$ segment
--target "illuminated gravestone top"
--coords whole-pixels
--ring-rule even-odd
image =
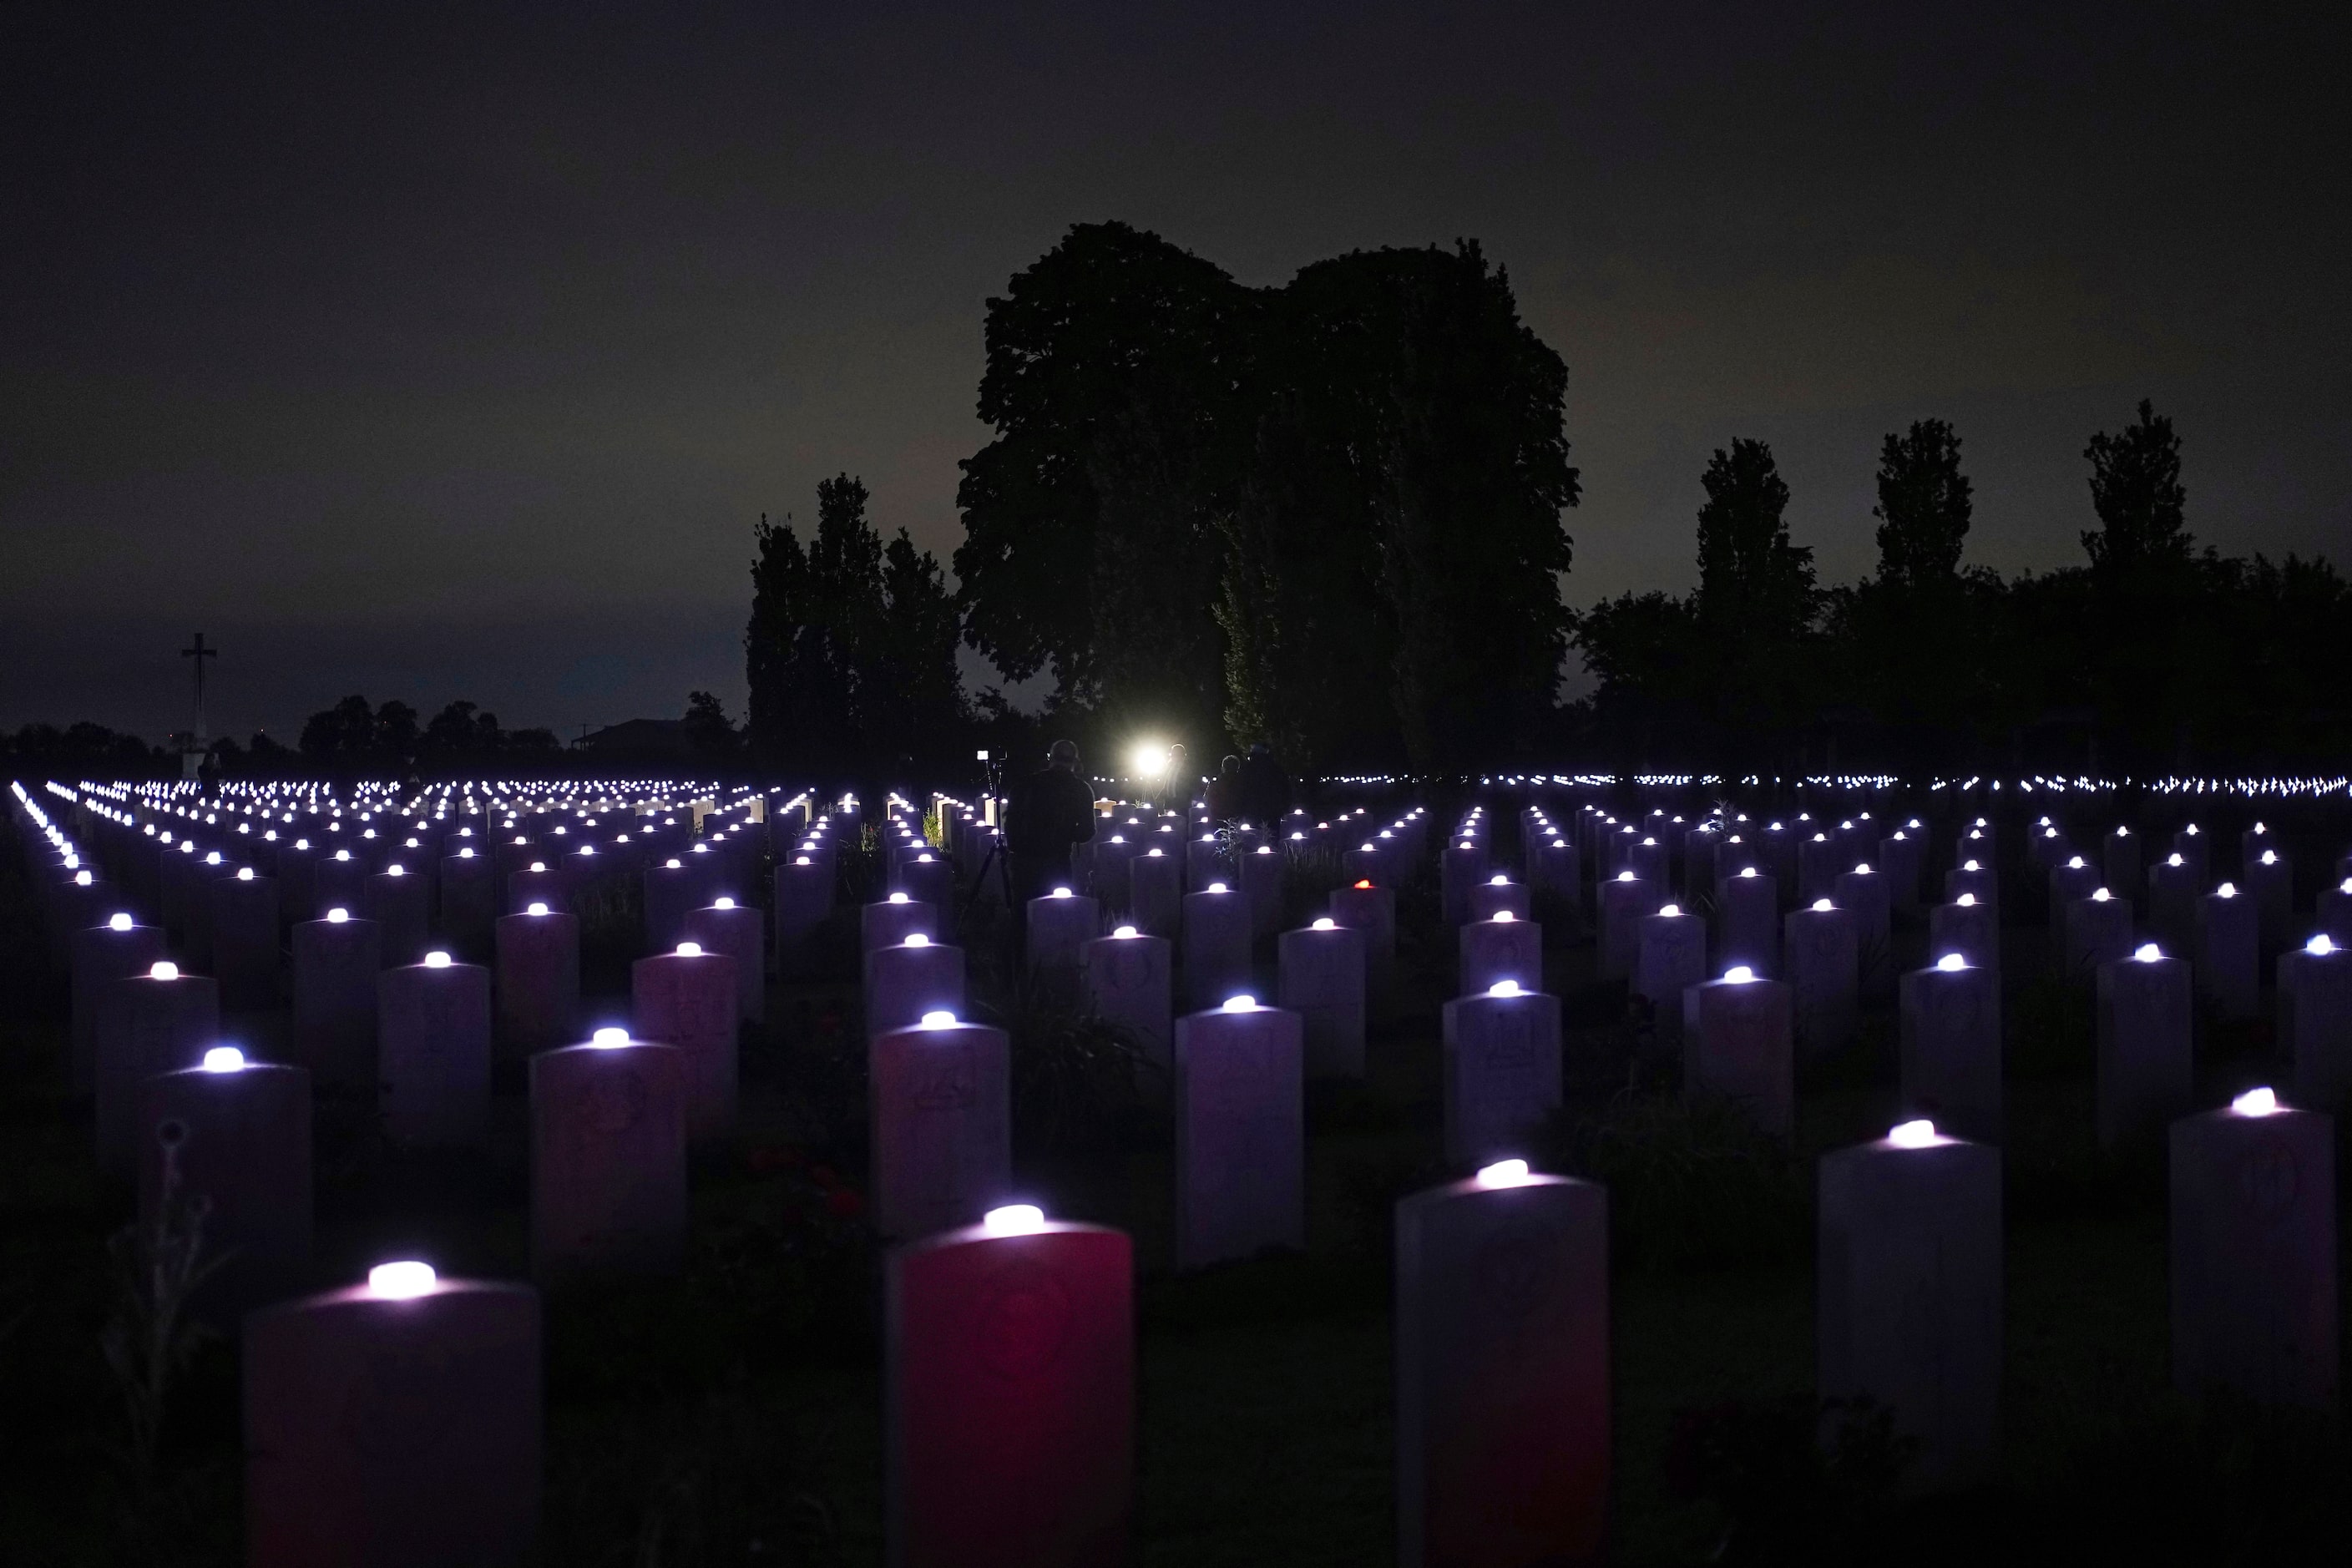
[[[1446,1003],[1441,1010],[1441,1064],[1445,1144],[1449,1160],[1465,1163],[1524,1143],[1562,1100],[1562,1068],[1559,1000],[1509,977],[1495,979],[1484,991]]]
[[[683,1052],[669,1044],[632,1039],[625,1029],[600,1027],[587,1044],[540,1053],[530,1059],[532,1178],[531,1226],[534,1275],[545,1280],[607,1271],[665,1272],[675,1270],[683,1256],[687,1222],[687,1061]]]
[[[1220,1007],[1180,1017],[1175,1024],[1174,1089],[1176,1116],[1177,1264],[1182,1268],[1247,1257],[1270,1247],[1297,1248],[1305,1245],[1305,1153],[1303,1117],[1304,1031],[1300,1016],[1286,1009],[1265,1007],[1244,994],[1228,998]]]
[[[1047,1220],[1035,1205],[993,1206],[981,1223],[891,1250],[884,1263],[887,1536],[892,1562],[1071,1565],[1124,1561],[1134,1493],[1134,1362],[1131,1245],[1117,1231]]]
[[[1009,1043],[1002,1030],[959,1020],[951,1010],[928,1011],[914,1026],[875,1036],[868,1050],[875,1226],[886,1237],[910,1238],[965,1226],[1002,1201],[1010,1185]]]
[[[2176,1385],[2190,1395],[2225,1392],[2264,1407],[2295,1406],[2332,1411],[2338,1398],[2339,1342],[2333,1123],[2325,1114],[2286,1107],[2268,1087],[2248,1090],[2221,1110],[2184,1117],[2173,1124],[2168,1136],[2173,1363]]]
[[[1986,1475],[1996,1459],[2002,1316],[2001,1161],[1998,1149],[1946,1137],[1930,1120],[1898,1124],[1882,1140],[1826,1153],[1819,1167],[1818,1356],[1820,1393],[1824,1400],[1866,1399],[1890,1412],[1897,1432],[1919,1446],[1913,1480],[1926,1490],[1944,1490],[1970,1484]]]
[[[1397,1500],[1402,1563],[1580,1563],[1599,1560],[1605,1539],[1612,1462],[1607,1196],[1594,1184],[1530,1172],[1526,1159],[1509,1156],[1484,1166],[1473,1178],[1419,1192],[1400,1202],[1396,1215]]]
[[[541,1485],[540,1300],[527,1286],[442,1279],[425,1262],[404,1260],[375,1266],[366,1284],[266,1308],[245,1321],[244,1346],[248,1562],[270,1568],[350,1562],[504,1563],[527,1561],[536,1534]]]

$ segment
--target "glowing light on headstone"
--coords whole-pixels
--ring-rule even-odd
[[[1132,925],[1120,925],[1115,929],[1111,935],[1118,939],[1133,939],[1139,936],[1138,928]]]
[[[2305,951],[2314,955],[2325,956],[2337,950],[2330,935],[2325,932],[2320,932],[2310,938],[2306,944]]]
[[[2133,956],[2136,962],[2151,963],[2159,961],[2162,956],[2159,947],[2155,942],[2142,944],[2136,949]]]
[[[110,930],[117,931],[127,931],[132,929],[134,924],[133,918],[127,912],[118,911],[110,917],[108,923]]]
[[[1524,994],[1518,982],[1508,978],[1496,981],[1489,988],[1488,994],[1496,996],[1517,996]]]
[[[1229,998],[1223,1004],[1222,1010],[1230,1013],[1246,1013],[1255,1010],[1257,1005],[1254,996],[1247,994],[1240,994]]]
[[[436,1288],[437,1277],[432,1267],[421,1261],[404,1260],[380,1264],[370,1269],[367,1286],[372,1295],[383,1300],[409,1300],[427,1295]]]
[[[425,953],[424,960],[425,966],[433,969],[445,969],[450,966],[452,960],[448,952],[436,950]]]
[[[1745,965],[1735,965],[1727,970],[1723,978],[1727,983],[1744,984],[1754,982],[1756,976],[1752,967]]]
[[[206,1049],[200,1064],[204,1071],[214,1073],[232,1073],[243,1070],[246,1061],[243,1052],[236,1047],[216,1047]]]
[[[2231,1110],[2240,1114],[2252,1117],[2263,1117],[2276,1113],[2281,1108],[2273,1090],[2267,1087],[2258,1087],[2237,1097],[2231,1101]]]
[[[1917,1119],[1899,1124],[1889,1130],[1887,1142],[1898,1147],[1914,1149],[1932,1146],[1941,1140],[1932,1121],[1926,1119]]]
[[[940,1028],[954,1026],[958,1021],[952,1011],[941,1009],[925,1012],[920,1018],[920,1026],[928,1028]]]
[[[1496,1162],[1476,1171],[1475,1179],[1481,1186],[1491,1188],[1508,1188],[1528,1184],[1533,1179],[1528,1163],[1525,1159],[1513,1158]]]
[[[1965,956],[1958,952],[1950,952],[1943,955],[1937,960],[1937,966],[1939,971],[1949,973],[1963,971],[1969,967]]]
[[[990,1210],[982,1216],[982,1227],[992,1235],[1003,1236],[1034,1234],[1043,1230],[1045,1219],[1041,1208],[1032,1205],[1010,1205]]]

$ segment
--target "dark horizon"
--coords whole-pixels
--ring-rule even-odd
[[[215,641],[214,731],[280,735],[351,690],[433,709],[468,697],[518,727],[675,716],[698,687],[740,712],[752,523],[761,512],[811,518],[819,478],[862,474],[877,523],[946,558],[957,542],[956,464],[987,439],[974,415],[983,302],[1078,221],[1125,219],[1262,285],[1343,250],[1476,238],[1510,274],[1526,321],[1569,364],[1567,430],[1583,480],[1568,603],[1694,581],[1692,529],[1706,454],[1739,435],[1770,441],[1793,493],[1789,521],[1832,583],[1870,569],[1872,471],[1880,437],[1926,416],[1958,426],[1978,500],[1967,560],[2006,572],[2077,564],[2090,517],[2083,446],[2150,396],[2182,432],[2190,529],[2224,552],[2347,554],[2352,442],[2344,203],[2327,197],[2347,139],[2326,81],[2342,24],[2094,6],[1997,15],[1974,6],[1770,18],[1692,9],[1632,20],[1525,7],[1129,18],[1046,8],[986,19],[950,6],[819,18],[286,14],[112,20],[61,8],[6,23],[4,82],[18,172],[0,202],[0,726],[89,718],[157,737],[185,721],[189,633]]]

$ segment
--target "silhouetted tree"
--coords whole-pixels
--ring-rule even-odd
[[[426,724],[420,741],[422,754],[438,763],[494,754],[499,748],[501,732],[496,714],[479,710],[471,700],[459,700],[450,702]]]
[[[1391,760],[1401,751],[1416,767],[1464,768],[1511,754],[1550,711],[1570,623],[1558,589],[1572,552],[1559,515],[1580,493],[1562,424],[1566,366],[1520,321],[1507,274],[1490,268],[1475,243],[1454,247],[1362,251],[1307,267],[1260,311],[1251,363],[1260,412],[1250,468],[1224,522],[1227,548],[1218,616],[1226,638],[1230,723],[1238,738],[1298,749],[1294,760]]]
[[[1947,585],[1957,574],[1971,518],[1971,485],[1959,468],[1960,443],[1948,423],[1933,418],[1914,422],[1903,437],[1889,433],[1884,439],[1876,484],[1878,502],[1872,514],[1881,521],[1875,536],[1879,552],[1879,580],[1907,587]]]
[[[1788,721],[1802,703],[1807,676],[1804,655],[1820,604],[1811,549],[1792,544],[1783,516],[1790,494],[1766,443],[1736,437],[1727,450],[1717,449],[1701,479],[1707,498],[1697,516],[1697,555],[1700,576],[1697,616],[1718,716],[1728,724],[1752,731]]]
[[[894,768],[914,762],[935,765],[961,745],[965,717],[957,655],[961,619],[936,558],[915,548],[904,529],[886,547],[866,517],[868,492],[860,481],[844,474],[819,485],[819,521],[805,552],[787,522],[758,525],[752,614],[744,637],[750,699],[746,724],[752,742],[767,759],[838,769]]]
[[[1250,435],[1242,400],[1247,322],[1256,307],[1252,294],[1211,263],[1121,223],[1079,225],[988,303],[979,415],[997,434],[964,464],[959,496],[967,537],[952,557],[968,639],[1016,680],[1053,668],[1055,706],[1093,717],[1106,730],[1162,725],[1179,733],[1213,734],[1223,703],[1222,653],[1212,613],[1223,552],[1216,520],[1231,500]]]
[[[357,763],[372,757],[376,750],[375,709],[363,695],[348,696],[331,708],[313,714],[305,721],[298,744],[303,755],[316,764]]]
[[[917,551],[904,528],[885,547],[880,575],[882,611],[875,641],[866,658],[860,687],[871,695],[863,707],[880,757],[890,763],[937,767],[961,750],[968,719],[958,661],[961,621],[940,565],[929,552]]]
[[[719,699],[707,690],[690,691],[680,728],[688,746],[698,762],[719,763],[733,760],[738,753],[740,738]]]
[[[2137,421],[2116,436],[2095,433],[2084,455],[2093,467],[2089,483],[2100,529],[2084,531],[2081,541],[2095,570],[2111,575],[2156,565],[2187,563],[2195,543],[2185,527],[2185,490],[2180,482],[2180,444],[2168,417],[2155,415],[2147,399],[2138,404]]]

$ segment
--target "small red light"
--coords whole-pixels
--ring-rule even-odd
[[[1370,889],[1373,885],[1369,879],[1360,879],[1353,885],[1356,889]]]

